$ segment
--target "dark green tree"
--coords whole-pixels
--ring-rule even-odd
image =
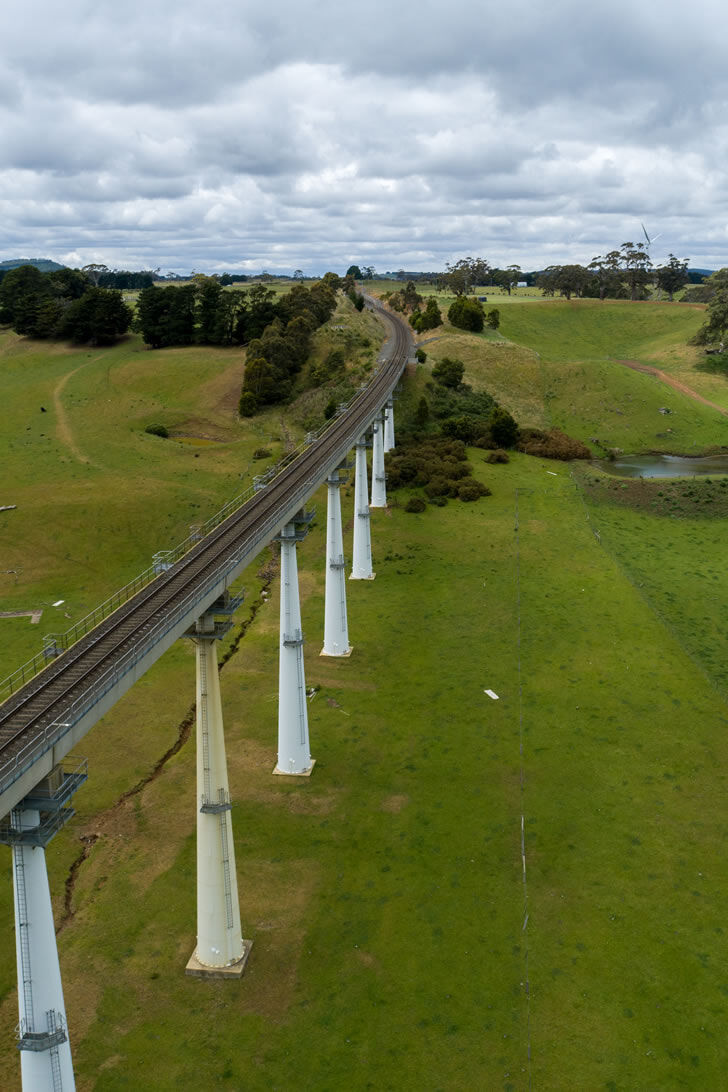
[[[80,270],[67,268],[63,268],[46,274],[51,293],[58,299],[74,300],[79,298],[91,287],[92,283],[88,276]]]
[[[451,324],[459,328],[474,332],[482,332],[484,324],[484,309],[478,300],[459,295],[448,310],[448,319]]]
[[[441,361],[432,368],[432,376],[435,381],[442,386],[453,389],[458,388],[462,383],[464,372],[464,365],[462,361],[444,357]]]
[[[622,273],[628,285],[631,300],[635,301],[644,297],[646,286],[653,281],[652,265],[646,245],[641,243],[625,242],[620,247]]]
[[[505,448],[513,447],[518,437],[518,425],[510,413],[502,407],[496,406],[490,415],[489,426],[492,439],[498,447]]]
[[[101,346],[113,344],[119,337],[128,331],[134,315],[130,307],[124,303],[121,291],[101,288],[90,288],[79,298],[69,305],[63,316],[60,328],[61,335],[69,338],[78,343],[88,343]]]
[[[541,288],[545,295],[553,295],[557,293],[569,300],[572,296],[581,297],[592,278],[589,270],[578,264],[569,264],[567,265],[554,265],[550,266],[536,278],[536,285]]]
[[[728,329],[728,268],[723,268],[713,273],[706,281],[713,291],[713,294],[707,305],[707,319],[696,335],[692,339],[691,343],[698,345],[710,345],[717,344],[720,352],[724,351],[726,336]]]
[[[0,284],[0,322],[7,324],[12,324],[15,318],[16,310],[21,300],[32,295],[38,299],[45,298],[51,295],[46,277],[34,265],[22,265],[7,272]],[[25,315],[22,322],[27,323]],[[24,308],[27,314],[28,308]]]
[[[656,269],[656,278],[658,287],[668,293],[669,301],[673,303],[674,293],[681,290],[687,282],[687,271],[688,263],[687,259],[679,260],[671,253],[666,264]]]
[[[429,405],[425,397],[423,395],[419,400],[415,414],[415,423],[420,427],[425,427],[430,415]]]
[[[260,282],[241,292],[241,297],[235,334],[235,339],[238,344],[247,344],[250,340],[260,337],[266,327],[276,316],[276,311],[274,303],[275,293]]]
[[[218,311],[223,293],[223,289],[219,281],[214,278],[198,274],[194,279],[197,295],[197,308],[198,340],[203,344],[215,344],[218,320]]]
[[[620,268],[621,255],[619,251],[614,250],[603,256],[595,256],[587,267],[595,281],[596,293],[599,299],[612,298],[619,298],[621,293],[622,279]]]

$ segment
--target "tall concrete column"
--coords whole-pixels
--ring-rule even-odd
[[[21,805],[11,815],[11,825],[18,838],[12,849],[19,1015],[19,1045],[23,1092],[72,1092],[75,1086],[49,886],[44,845],[31,843],[44,841],[40,828],[40,811]]]
[[[366,451],[367,447],[366,437],[362,436],[355,446],[355,504],[352,569],[349,579],[374,579],[375,574],[372,570],[370,519],[368,500],[368,489]]]
[[[349,644],[348,631],[346,593],[346,583],[344,573],[345,563],[343,548],[340,489],[342,483],[338,469],[333,471],[327,480],[328,493],[327,516],[325,607],[324,642],[322,656],[349,656],[352,650]]]
[[[280,534],[281,562],[280,637],[279,672],[278,749],[277,763],[273,773],[280,774],[309,776],[314,764],[310,753],[303,648],[296,551],[296,544],[303,536],[303,532],[297,532],[295,523],[288,523]]]
[[[391,451],[395,446],[394,415],[393,399],[391,395],[386,404],[385,411],[384,448],[385,453]]]
[[[381,411],[375,419],[372,427],[373,437],[371,500],[370,507],[386,507],[386,484],[384,458],[384,429]]]
[[[239,977],[243,972],[252,943],[242,938],[228,780],[217,654],[217,633],[213,614],[199,618],[193,638],[196,646],[197,685],[197,718],[197,946],[186,967],[187,974],[199,977]]]

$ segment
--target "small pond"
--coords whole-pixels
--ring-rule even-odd
[[[625,455],[612,460],[594,460],[592,464],[602,470],[613,475],[632,478],[672,478],[728,474],[728,455],[719,455],[704,457],[686,457],[666,455]]]

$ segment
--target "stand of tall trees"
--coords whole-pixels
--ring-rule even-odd
[[[248,299],[243,312],[243,323],[240,328],[241,344],[247,344],[247,360],[244,381],[238,410],[242,416],[251,416],[264,406],[284,400],[290,395],[294,380],[308,357],[313,332],[330,318],[336,308],[336,292],[340,283],[335,274],[326,274],[323,280],[309,288],[298,284],[275,303],[269,301],[273,314],[272,320],[261,330],[254,304]]]
[[[439,289],[453,292],[458,299],[472,294],[476,286],[485,287],[494,285],[510,293],[521,279],[539,286],[546,295],[560,295],[568,299],[585,297],[640,300],[647,298],[648,286],[655,285],[667,294],[669,301],[690,279],[687,268],[687,260],[680,260],[671,253],[665,265],[653,267],[648,248],[644,243],[624,242],[619,248],[594,258],[587,266],[576,263],[553,265],[537,274],[523,274],[518,265],[510,265],[505,269],[493,268],[486,259],[468,257],[447,265],[446,270],[436,276],[436,284]]]
[[[0,323],[9,325],[20,335],[41,339],[67,338],[75,342],[99,345],[109,345],[129,330],[134,313],[124,302],[120,291],[96,286],[88,275],[82,271],[65,268],[48,273],[40,272],[34,265],[23,265],[7,272],[0,283]]]
[[[584,297],[639,300],[647,298],[648,287],[655,284],[672,301],[675,293],[688,283],[687,260],[679,260],[672,253],[663,266],[653,267],[646,244],[625,242],[618,249],[596,257],[586,267],[578,264],[552,265],[535,278],[535,283],[547,295],[558,294],[568,299]]]

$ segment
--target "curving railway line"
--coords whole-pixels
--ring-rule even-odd
[[[296,513],[369,426],[398,381],[407,362],[412,341],[406,323],[369,302],[393,330],[385,348],[386,359],[363,390],[321,436],[246,503],[236,510],[174,564],[58,657],[39,674],[0,705],[0,818],[37,784],[135,681],[207,610],[215,604],[257,554]]]

